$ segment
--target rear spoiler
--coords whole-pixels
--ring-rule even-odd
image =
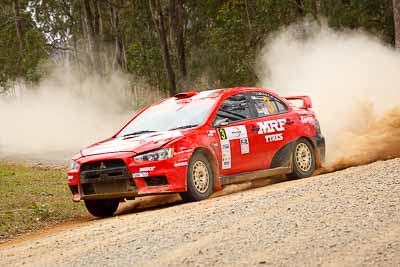
[[[306,109],[306,110],[312,108],[312,102],[310,97],[308,96],[292,96],[288,97],[284,97],[291,105],[299,108]],[[298,101],[302,101],[302,104],[300,105],[299,106]]]

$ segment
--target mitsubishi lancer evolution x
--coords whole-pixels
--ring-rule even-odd
[[[112,216],[117,209],[120,202],[140,196],[171,193],[179,193],[184,201],[196,201],[207,199],[213,192],[221,190],[224,186],[278,175],[286,175],[291,178],[302,178],[311,176],[325,159],[325,140],[308,96],[281,97],[273,92],[262,88],[236,87],[236,88],[211,90],[199,92],[183,92],[144,108],[135,114],[131,120],[116,133],[109,138],[91,145],[73,157],[68,174],[68,183],[75,201],[84,201],[89,212],[96,217]]]

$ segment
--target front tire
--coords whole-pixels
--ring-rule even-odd
[[[187,191],[180,194],[183,200],[187,202],[200,201],[208,198],[213,192],[213,183],[214,179],[212,169],[209,161],[203,154],[199,153],[195,153],[191,158],[189,164],[187,172]]]
[[[316,165],[316,161],[315,152],[312,145],[308,140],[304,138],[300,138],[295,144],[294,149],[292,156],[292,160],[293,172],[288,177],[294,179],[299,179],[308,177],[312,176],[313,172],[315,171]]]
[[[119,205],[119,199],[101,199],[97,200],[85,200],[85,205],[90,214],[94,215],[93,216],[102,218],[109,217],[113,215],[117,209]]]

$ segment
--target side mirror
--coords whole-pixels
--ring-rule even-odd
[[[227,118],[222,118],[224,119],[219,119],[214,122],[214,127],[217,128],[224,126],[227,126],[229,123]]]

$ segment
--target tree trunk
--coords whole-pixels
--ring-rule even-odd
[[[126,61],[126,57],[125,48],[123,41],[120,35],[118,27],[119,23],[119,9],[110,2],[111,20],[112,32],[114,37],[114,41],[115,55],[113,64],[114,68],[117,67],[126,70],[127,65]]]
[[[174,34],[174,38],[178,56],[178,63],[181,76],[185,78],[187,74],[185,48],[184,23],[185,25],[184,15],[183,0],[170,0],[171,22]]]
[[[168,45],[165,26],[164,16],[162,10],[161,3],[160,5],[160,0],[153,0],[149,2],[153,20],[158,33],[160,39],[161,49],[163,53],[163,57],[165,65],[167,70],[167,74],[169,82],[169,94],[172,96],[176,94],[176,85],[174,69],[173,68]]]
[[[321,13],[321,0],[313,0],[311,4],[312,6],[313,16],[316,18],[320,17]]]
[[[296,9],[299,16],[303,16],[304,14],[305,13],[303,0],[295,0],[296,5]]]
[[[395,35],[395,45],[396,49],[400,49],[400,0],[393,0],[393,7],[394,17]]]
[[[84,27],[86,31],[89,45],[89,55],[93,66],[98,67],[95,61],[96,56],[97,52],[97,41],[95,35],[94,19],[90,4],[90,0],[81,0],[84,18],[83,23],[84,21]]]
[[[253,25],[252,27],[250,12],[249,8],[249,4],[248,0],[245,0],[246,15],[247,19],[248,27],[250,31],[251,35],[253,31]]]
[[[94,5],[94,9],[93,7],[94,13],[94,29],[95,35],[100,37],[101,38],[103,34],[102,32],[103,28],[102,21],[100,1],[99,0],[95,0]]]
[[[67,16],[69,21],[68,23],[69,27],[69,30],[71,34],[72,39],[73,51],[76,57],[78,51],[77,50],[77,39],[76,35],[74,31],[74,27],[76,23],[75,24],[75,19],[72,14],[72,8],[71,6],[67,4],[66,0],[62,0],[62,5],[63,9]]]
[[[21,24],[22,19],[20,15],[20,11],[19,0],[14,0],[13,2],[13,6],[15,18],[15,22],[16,32],[19,44],[19,52],[20,56],[19,60],[22,60],[24,53],[24,44],[22,28],[22,22]]]

